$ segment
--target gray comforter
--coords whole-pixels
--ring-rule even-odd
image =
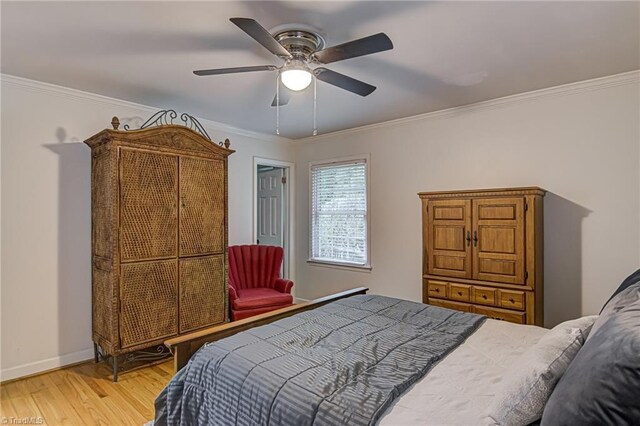
[[[203,347],[171,381],[156,400],[156,425],[317,425],[373,425],[398,396],[427,373],[432,366],[460,344],[479,326],[485,317],[382,296],[362,295],[340,300],[306,312],[246,331]]]

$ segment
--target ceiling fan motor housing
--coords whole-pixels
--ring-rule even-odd
[[[274,35],[274,38],[284,47],[288,50],[295,59],[309,61],[312,54],[317,51],[323,48],[325,44],[324,38],[320,35],[316,33],[308,31],[292,29],[279,32]]]

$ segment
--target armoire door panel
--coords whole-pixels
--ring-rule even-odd
[[[225,283],[224,254],[212,256],[185,258],[179,260],[180,278],[180,333],[220,323],[225,320],[226,307],[224,298],[219,296],[225,293]]]
[[[225,202],[225,170],[223,161],[188,157],[180,157],[180,255],[185,256],[214,253],[220,253],[224,252],[225,218],[226,209]]]
[[[524,198],[497,198],[495,199],[479,199],[473,200],[473,218],[474,240],[473,273],[474,279],[515,284],[524,284],[525,252]]]
[[[446,250],[464,252],[465,250],[465,239],[464,237],[465,227],[452,225],[446,226],[439,226],[437,225],[433,227],[433,232],[434,250]]]
[[[440,206],[437,205],[433,206],[434,212],[433,210],[434,219],[439,220],[464,220],[465,214],[465,208],[461,206]]]
[[[137,345],[175,335],[178,331],[177,264],[177,260],[166,260],[124,264],[121,267],[120,298],[120,341],[123,348]]]
[[[499,226],[489,226],[479,225],[477,230],[479,243],[478,241],[479,252],[488,253],[515,254],[517,237],[515,228],[510,226],[501,227]]]
[[[486,259],[481,258],[478,262],[479,266],[479,272],[489,274],[495,274],[507,276],[514,276],[516,273],[516,262],[510,260]]]
[[[516,220],[516,209],[514,205],[480,205],[478,208],[478,219],[497,220]]]
[[[123,262],[173,257],[177,256],[177,237],[178,217],[177,213],[178,157],[131,149],[120,149],[120,240],[121,258]]]
[[[471,249],[470,245],[471,211],[471,204],[469,200],[435,200],[429,202],[428,207],[427,221],[428,269],[428,274],[467,278],[471,278]]]
[[[459,271],[464,274],[466,263],[466,258],[453,256],[443,255],[437,253],[434,257],[434,268],[438,270]]]

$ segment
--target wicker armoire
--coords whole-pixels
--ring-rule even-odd
[[[112,129],[104,130],[85,141],[92,151],[92,310],[93,338],[97,362],[99,354],[112,360],[115,382],[117,378],[119,356],[161,345],[166,339],[202,328],[228,321],[227,289],[227,157],[235,151],[212,142],[199,124],[192,129],[185,126],[152,122],[157,125],[136,130],[118,130],[120,121],[114,116]]]

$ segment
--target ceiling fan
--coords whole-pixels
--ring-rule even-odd
[[[393,44],[386,34],[380,33],[338,45],[325,48],[325,40],[320,34],[308,28],[303,29],[293,26],[278,31],[273,35],[252,18],[233,18],[229,20],[272,53],[286,62],[281,66],[267,65],[201,70],[193,71],[196,75],[203,76],[260,71],[279,71],[279,76],[283,85],[293,91],[301,91],[309,86],[314,76],[321,81],[362,96],[369,96],[377,87],[323,67],[310,68],[312,64],[326,64],[393,49]],[[289,93],[281,90],[272,103],[273,107],[287,104],[289,100]]]

